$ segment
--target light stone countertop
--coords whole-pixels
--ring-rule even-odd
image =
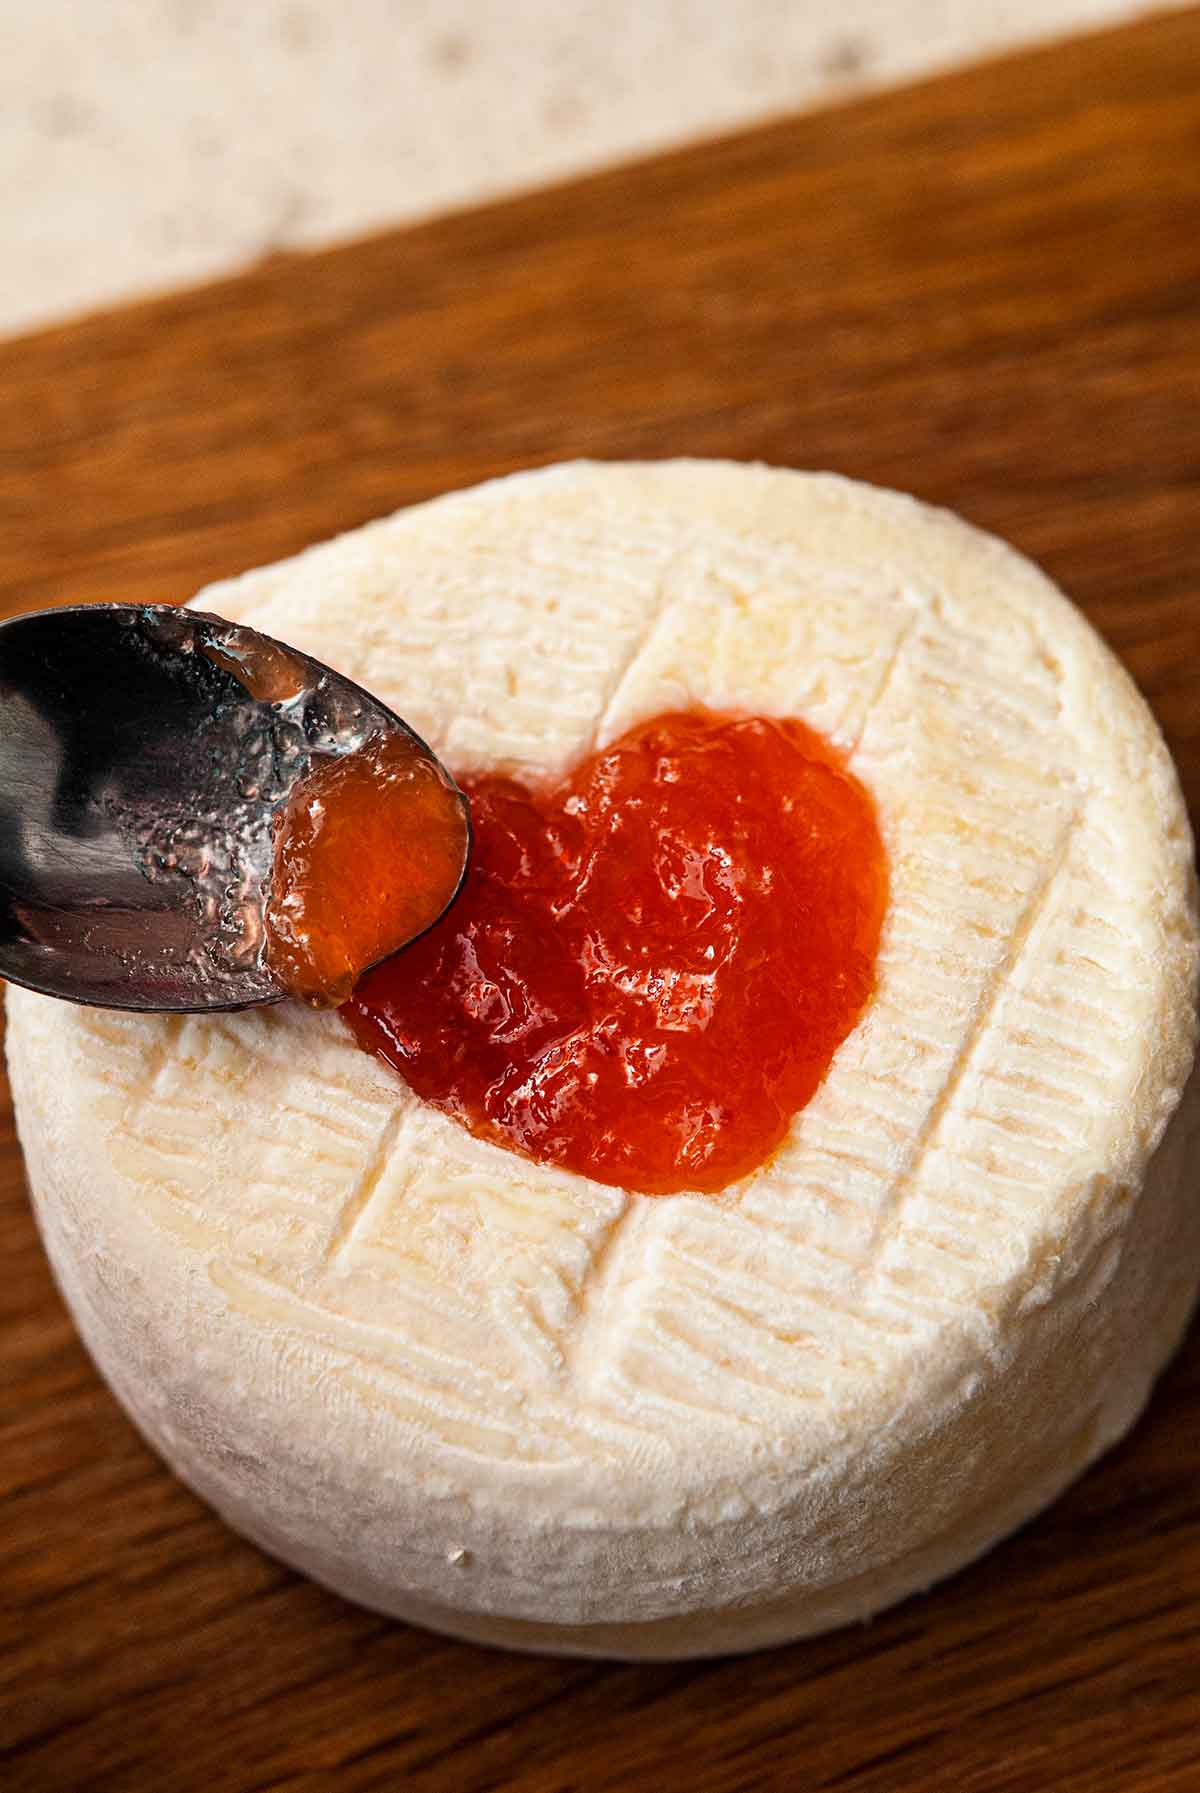
[[[1152,10],[1137,0],[842,0],[833,8],[808,0],[324,0],[0,0],[0,331],[13,331],[142,292],[160,290],[235,269],[279,248],[323,244],[526,187],[1049,35],[1056,36]]]

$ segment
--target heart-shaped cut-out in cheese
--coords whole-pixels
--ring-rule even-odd
[[[720,1189],[764,1162],[816,1089],[869,996],[887,888],[884,855],[870,797],[822,737],[799,722],[690,713],[659,716],[588,757],[564,780],[541,793],[493,776],[472,788],[476,855],[464,895],[438,926],[366,978],[344,1011],[359,1041],[402,1071],[413,1090],[485,1137],[604,1182],[649,1193]]]

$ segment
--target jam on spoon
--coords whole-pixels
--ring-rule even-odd
[[[362,972],[422,933],[447,908],[462,878],[470,837],[465,800],[420,742],[402,732],[376,734],[353,753],[316,762],[275,814],[271,886],[265,911],[266,965],[281,988],[318,1006],[335,1006],[346,999]]]
[[[353,976],[430,921],[458,889],[470,841],[466,803],[432,753],[385,704],[327,665],[254,629],[197,610],[124,603],[57,608],[0,622],[0,976],[58,998],[118,1009],[189,1013],[250,1007],[296,993],[330,1003],[346,993]]]

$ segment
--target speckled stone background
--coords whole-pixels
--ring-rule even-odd
[[[534,184],[1044,36],[1063,34],[1151,9],[1133,0],[743,0],[280,0],[0,0],[0,331],[10,331],[128,296],[228,271],[280,248],[324,243]]]

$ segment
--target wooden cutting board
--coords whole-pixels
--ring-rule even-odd
[[[0,613],[84,598],[164,600],[415,499],[519,466],[571,456],[724,455],[840,470],[949,504],[1015,540],[1073,593],[1142,683],[1172,741],[1193,805],[1200,797],[1200,14],[1193,10],[320,256],[273,259],[241,278],[0,347]],[[859,1630],[745,1660],[649,1667],[526,1659],[460,1646],[351,1609],[232,1538],[147,1452],[89,1366],[51,1283],[26,1206],[10,1117],[0,1139],[0,1783],[8,1793],[355,1790],[718,1793],[764,1788],[975,1793],[1163,1793],[1200,1788],[1200,1344],[1185,1347],[1133,1437],[1042,1519],[951,1583]]]

